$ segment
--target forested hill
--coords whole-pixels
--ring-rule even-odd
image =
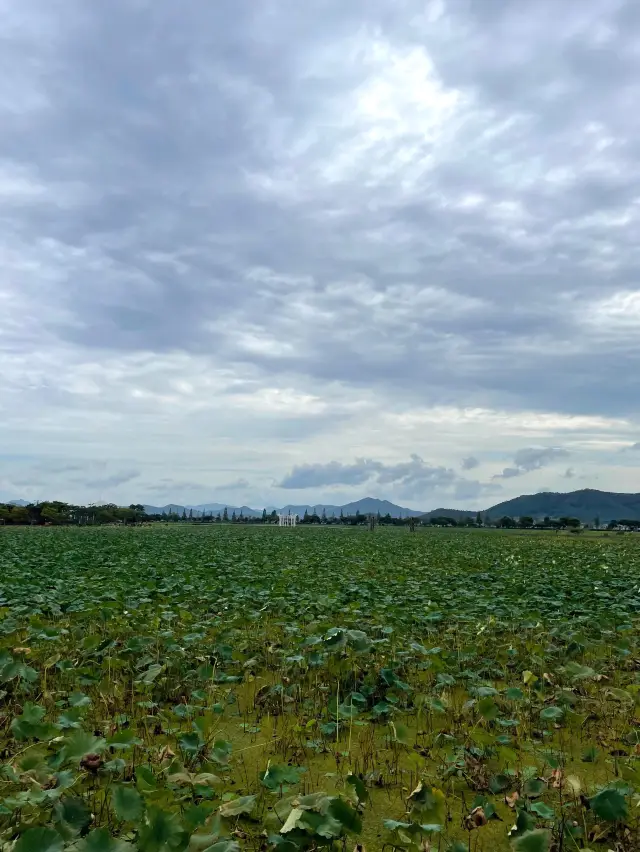
[[[524,495],[495,505],[484,513],[485,518],[496,519],[504,516],[513,517],[529,516],[536,519],[547,517],[556,518],[565,516],[577,518],[581,521],[591,523],[597,519],[603,524],[613,520],[640,518],[640,494],[607,492],[591,489],[584,489],[567,493],[543,492],[530,495]]]

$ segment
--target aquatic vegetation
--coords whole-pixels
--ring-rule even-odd
[[[319,528],[289,530],[175,525],[146,528],[1,530],[0,542],[0,844],[17,852],[139,852],[334,848],[464,850],[640,849],[640,745],[638,615],[640,611],[640,543],[632,536],[598,538],[474,531]]]

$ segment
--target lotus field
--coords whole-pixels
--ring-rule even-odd
[[[476,531],[339,528],[215,527],[178,525],[136,528],[0,529],[0,849],[16,852],[138,852],[353,849],[545,852],[549,850],[640,850],[640,647],[640,544],[635,536],[582,537]]]

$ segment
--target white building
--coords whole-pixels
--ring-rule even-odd
[[[297,515],[293,515],[289,514],[287,515],[279,514],[279,526],[282,527],[288,526],[295,527],[297,524]]]

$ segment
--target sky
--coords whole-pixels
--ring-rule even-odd
[[[338,503],[373,495],[415,508],[484,508],[519,494],[585,488],[640,491],[640,5],[634,0],[221,0],[117,0],[89,3],[84,0],[0,1],[0,499],[251,505]]]

